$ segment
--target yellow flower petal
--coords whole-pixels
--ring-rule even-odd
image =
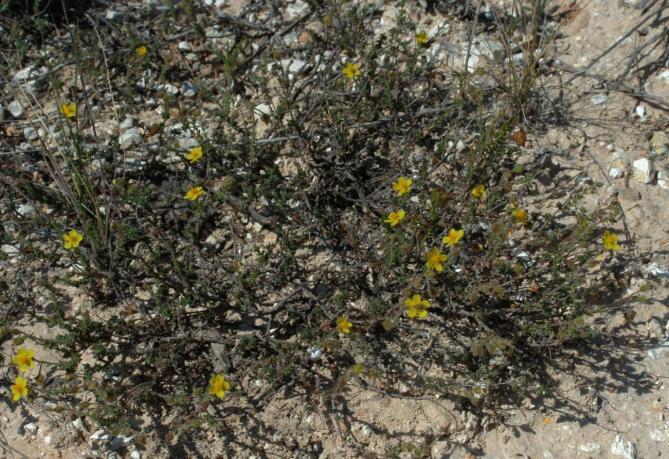
[[[190,188],[188,191],[184,196],[185,199],[193,201],[197,200],[204,192],[203,188],[199,186],[195,187]]]
[[[426,267],[437,272],[443,272],[443,265],[447,259],[447,256],[442,253],[439,249],[433,247],[426,255]]]
[[[66,249],[73,249],[78,247],[80,243],[83,239],[83,235],[74,229],[69,232],[63,235],[64,247]]]
[[[215,374],[210,378],[208,390],[209,394],[213,395],[219,398],[223,398],[226,393],[230,389],[231,385],[226,379],[224,375],[220,374]]]
[[[60,105],[59,109],[60,113],[64,115],[67,118],[72,118],[76,116],[77,114],[77,106],[76,104],[72,102],[73,103],[68,103]]]
[[[337,320],[337,329],[339,333],[349,334],[351,330],[352,324],[346,316],[340,316]]]
[[[602,237],[602,243],[605,249],[615,251],[621,250],[622,248],[618,243],[619,238],[616,234],[606,231]]]
[[[392,185],[393,190],[398,194],[396,195],[402,196],[406,194],[411,190],[412,184],[412,179],[402,176]]]
[[[461,230],[456,230],[453,228],[451,228],[448,234],[442,238],[442,243],[447,246],[452,246],[456,244],[461,240],[464,235],[464,230],[460,229]]]
[[[353,79],[357,78],[360,74],[360,65],[356,63],[347,63],[342,69],[342,73],[349,79]]]
[[[33,361],[34,355],[34,351],[31,349],[23,348],[19,348],[16,353],[12,358],[12,361],[17,368],[20,373],[26,372],[29,369],[34,367],[34,363]]]
[[[201,146],[197,146],[189,150],[189,153],[186,155],[186,159],[190,161],[192,163],[196,162],[200,159],[201,159],[203,155]]]
[[[471,192],[472,197],[476,199],[483,200],[485,199],[486,195],[486,193],[484,185],[480,184],[473,188]]]
[[[15,384],[11,385],[10,387],[12,394],[12,400],[17,401],[23,398],[27,398],[28,394],[28,384],[26,379],[20,376],[18,376],[15,381]]]

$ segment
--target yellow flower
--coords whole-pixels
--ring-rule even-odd
[[[602,242],[605,249],[615,251],[621,250],[622,248],[618,243],[618,236],[606,230],[602,237]]]
[[[148,52],[147,46],[141,45],[136,48],[135,49],[135,53],[138,57],[142,58],[146,56]]]
[[[349,334],[352,326],[352,324],[348,319],[346,316],[340,316],[337,320],[337,329],[339,333]]]
[[[196,146],[198,147],[191,148],[186,156],[186,159],[193,163],[197,162],[198,160],[202,158],[203,155],[201,146]]]
[[[72,118],[76,116],[77,114],[77,107],[76,103],[72,102],[60,105],[59,110],[61,114],[62,114],[67,118]]]
[[[392,186],[393,190],[398,194],[396,195],[402,196],[406,194],[410,191],[412,184],[412,179],[402,176],[400,176],[396,182]]]
[[[452,246],[456,244],[461,240],[464,235],[464,231],[462,229],[458,230],[451,228],[448,234],[442,238],[442,243],[447,246]]]
[[[65,249],[73,249],[78,247],[80,243],[83,239],[83,235],[77,231],[73,229],[68,233],[64,234],[63,237],[64,245]]]
[[[486,195],[486,193],[484,185],[480,184],[473,188],[471,192],[472,197],[476,199],[483,200],[485,199]]]
[[[27,380],[19,375],[16,379],[14,384],[10,386],[13,397],[12,398],[13,401],[17,401],[22,398],[27,398],[28,394]]]
[[[209,394],[213,395],[219,398],[223,398],[229,389],[230,391],[231,385],[226,379],[224,375],[220,374],[216,374],[210,378],[208,390]]]
[[[404,303],[407,309],[407,314],[410,319],[421,318],[421,319],[427,317],[428,313],[427,310],[430,306],[430,301],[422,299],[421,295],[415,294],[404,301]]]
[[[512,211],[512,215],[516,220],[518,223],[523,224],[523,225],[528,223],[529,216],[526,210],[521,208],[517,208]]]
[[[184,196],[184,198],[188,200],[194,201],[199,198],[198,197],[204,193],[203,188],[199,186],[195,187],[190,188],[188,191]]]
[[[19,348],[14,356],[12,357],[12,361],[15,366],[17,366],[19,372],[22,373],[26,371],[30,368],[34,367],[33,357],[34,359],[34,351],[31,349]]]
[[[424,31],[419,31],[415,36],[416,43],[420,46],[426,45],[429,39],[428,34]]]
[[[400,223],[404,218],[406,214],[404,210],[401,209],[396,212],[391,212],[388,216],[384,221],[384,222],[389,224],[393,227]]]
[[[354,63],[348,62],[342,69],[342,73],[349,79],[353,79],[357,78],[360,74],[360,65],[356,63]]]
[[[433,269],[437,272],[443,272],[443,263],[447,260],[447,256],[441,253],[439,249],[433,248],[427,253],[426,258],[426,265],[428,269]]]

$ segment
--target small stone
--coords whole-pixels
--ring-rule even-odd
[[[593,442],[588,443],[582,444],[578,446],[578,451],[586,453],[593,453],[597,451],[601,448],[600,444]]]
[[[467,148],[465,143],[461,140],[458,140],[455,146],[455,150],[457,153],[461,153],[462,152]]]
[[[299,73],[306,66],[306,62],[302,60],[298,59],[284,59],[279,62],[281,66],[284,70],[288,72],[290,78]]]
[[[663,442],[666,440],[669,433],[669,428],[665,427],[664,431],[657,429],[652,430],[649,434],[649,438],[654,441],[659,442]]]
[[[28,433],[32,434],[36,434],[38,430],[38,425],[32,422],[31,422],[24,425],[23,426],[23,430]]]
[[[127,130],[133,127],[134,125],[135,120],[131,117],[126,117],[123,122],[120,123],[119,128],[121,130]]]
[[[322,349],[321,349],[317,347],[311,347],[307,349],[308,356],[310,360],[315,361],[319,360],[322,356]]]
[[[616,435],[615,439],[611,446],[610,450],[612,454],[617,456],[621,456],[626,459],[636,459],[636,448],[634,444],[630,442],[624,440],[621,435]]]
[[[615,167],[611,167],[609,170],[609,175],[610,177],[615,179],[620,178],[624,176],[624,172],[620,169]]]
[[[639,9],[644,7],[648,0],[624,0],[624,5],[633,8],[635,8]]]
[[[141,453],[138,449],[134,449],[130,454],[131,459],[141,459]]]
[[[81,418],[78,418],[73,421],[72,422],[73,427],[75,427],[75,429],[82,430],[83,430],[84,427]]]
[[[52,441],[52,437],[50,435],[46,435],[44,438],[44,443],[47,445],[51,445]]]
[[[646,158],[641,158],[633,161],[632,165],[633,169],[632,178],[637,181],[646,184],[652,183],[654,179],[655,171],[653,163],[650,159]]]
[[[37,67],[33,65],[29,65],[29,66],[17,72],[13,77],[13,82],[21,82],[33,79],[38,78],[46,74],[49,70],[45,67]]]
[[[646,267],[646,271],[651,275],[655,277],[665,278],[669,278],[669,268],[665,266],[661,266],[653,262]]]
[[[141,143],[143,139],[138,128],[131,128],[121,134],[119,138],[119,144],[122,149],[126,149],[133,145]]]
[[[179,88],[174,85],[168,83],[163,85],[159,86],[159,90],[160,90],[164,91],[167,95],[171,96],[175,96],[179,93]]]
[[[654,132],[650,141],[651,151],[654,156],[663,156],[669,153],[669,136],[665,132],[661,131]]]
[[[91,441],[96,442],[100,440],[105,434],[105,431],[102,429],[95,431],[89,438]]]
[[[286,8],[286,19],[290,20],[295,19],[304,15],[309,11],[309,4],[303,0],[296,0]]]
[[[124,16],[121,12],[114,10],[111,9],[107,10],[105,14],[105,18],[109,21],[115,21],[120,19]]]
[[[662,79],[666,81],[669,81],[669,69],[666,69],[664,70],[658,74],[658,79]]]
[[[666,169],[662,169],[658,171],[657,178],[657,185],[664,189],[669,189],[669,171]]]
[[[192,47],[190,43],[186,41],[180,41],[177,46],[178,50],[183,51],[191,51],[192,49]]]
[[[107,455],[107,459],[122,459],[121,455],[115,452],[113,452]]]
[[[448,459],[450,456],[451,444],[447,441],[438,441],[433,443],[430,451],[431,459]]]
[[[270,116],[272,112],[271,108],[268,104],[262,103],[258,105],[253,109],[254,115],[257,118],[259,118],[264,115]]]
[[[113,451],[116,451],[131,444],[134,440],[134,437],[126,437],[122,435],[112,437],[108,447]]]
[[[20,204],[17,208],[17,213],[23,217],[28,217],[34,215],[35,211],[35,209],[32,205],[28,204]]]
[[[24,128],[23,133],[24,137],[29,141],[33,141],[38,139],[39,137],[38,133],[37,132],[33,127],[29,126],[28,126]]]
[[[643,104],[639,104],[639,105],[635,107],[635,114],[642,122],[646,120],[647,116],[647,113],[644,105]]]
[[[608,95],[604,94],[596,94],[598,95],[594,95],[591,97],[591,101],[593,105],[600,105],[606,102],[608,98]]]
[[[185,81],[182,86],[182,94],[186,97],[192,97],[196,95],[197,91],[197,87],[193,84],[191,82]]]
[[[6,254],[9,257],[16,257],[20,255],[20,246],[17,244],[16,246],[9,244],[3,244],[1,247],[2,252]]]
[[[313,42],[313,38],[311,33],[308,31],[303,31],[298,37],[297,39],[298,43],[304,44],[308,44]]]
[[[12,100],[14,101],[10,102],[7,108],[14,118],[19,118],[23,117],[25,112],[24,111],[23,106],[16,100]]]

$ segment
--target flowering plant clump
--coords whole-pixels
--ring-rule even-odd
[[[198,444],[213,431],[225,433],[233,457],[257,450],[257,440],[285,434],[268,419],[280,404],[292,398],[303,412],[342,407],[358,388],[392,396],[404,385],[403,398],[439,398],[471,412],[497,415],[499,405],[546,397],[553,387],[549,376],[573,366],[574,348],[583,356],[601,328],[594,316],[625,307],[616,297],[630,283],[620,233],[601,232],[601,226],[621,227],[619,204],[584,199],[599,183],[570,187],[574,177],[556,168],[555,176],[546,181],[546,163],[524,145],[538,146],[530,129],[554,118],[551,84],[534,87],[534,78],[553,77],[536,43],[544,43],[544,32],[521,17],[495,17],[495,34],[520,25],[533,47],[524,59],[481,60],[475,73],[449,67],[432,53],[461,30],[488,33],[478,14],[452,14],[477,19],[445,29],[417,9],[418,2],[398,2],[392,27],[378,27],[383,16],[375,2],[311,2],[305,17],[279,14],[284,2],[251,2],[253,7],[220,16],[201,2],[181,2],[176,8],[142,10],[142,28],[130,27],[124,36],[112,20],[56,36],[82,40],[64,47],[62,61],[47,59],[50,73],[35,80],[35,108],[60,100],[57,128],[44,145],[16,149],[14,134],[3,149],[17,154],[3,169],[0,213],[7,222],[2,233],[0,300],[9,396],[16,401],[29,397],[31,404],[56,403],[64,415],[77,414],[93,429],[103,428],[139,439],[145,433],[139,420],[148,413],[174,434],[168,454],[192,454],[172,441]],[[142,120],[143,145],[117,152],[119,133],[100,124],[119,114]],[[38,54],[24,45],[27,55],[5,60],[23,63]],[[197,19],[197,31],[184,30],[184,20]],[[353,415],[344,408],[341,422],[352,426]],[[277,456],[295,455],[274,442]],[[154,47],[152,40],[162,36],[170,46]],[[49,50],[66,40],[50,40]]]

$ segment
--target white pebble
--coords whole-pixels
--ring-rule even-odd
[[[23,106],[16,100],[12,100],[7,107],[8,111],[16,118],[20,118],[24,115],[24,111]]]

